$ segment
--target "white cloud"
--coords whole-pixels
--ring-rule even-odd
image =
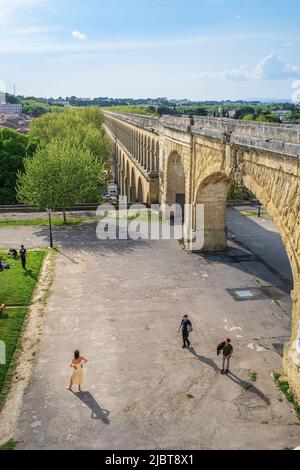
[[[56,32],[61,28],[59,28],[55,26],[27,26],[29,27],[18,28],[12,31],[14,33],[12,34],[23,35],[40,34],[47,33]]]
[[[239,81],[278,80],[300,77],[300,68],[296,66],[288,64],[280,57],[274,53],[261,60],[253,69],[246,65],[229,70],[219,71],[211,71],[205,72],[192,76],[194,78],[210,80],[221,79]]]
[[[43,5],[48,1],[46,0],[0,0],[0,19],[4,19],[10,15],[11,15],[21,10],[24,10],[29,9]]]
[[[72,36],[77,39],[81,40],[85,40],[87,39],[87,35],[84,34],[77,31],[72,31]]]
[[[52,40],[42,40],[38,42],[34,41],[29,36],[29,40],[19,41],[0,41],[0,54],[18,54],[41,53],[60,53],[67,54],[71,53],[112,51],[154,49],[183,47],[192,47],[230,43],[243,39],[262,38],[269,37],[264,34],[248,34],[229,36],[223,35],[209,36],[149,38],[138,38],[123,40],[111,40],[97,41],[91,40],[83,44],[84,40],[72,41],[65,41],[50,39]],[[73,31],[76,35],[81,33]]]

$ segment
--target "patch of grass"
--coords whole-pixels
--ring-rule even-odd
[[[253,211],[251,210],[247,210],[243,211],[240,211],[241,214],[248,217],[258,217],[258,210]],[[261,213],[261,219],[269,214],[267,212],[262,210]]]
[[[3,251],[0,252],[0,256],[3,261],[10,264],[10,269],[0,272],[0,303],[4,303],[8,306],[27,306],[30,304],[33,292],[38,278],[45,253],[45,250],[27,251],[27,270],[24,271],[21,264],[21,260],[15,260],[11,257],[6,256]]]
[[[14,450],[16,446],[18,443],[19,442],[12,440],[14,439],[10,439],[10,440],[5,443],[5,444],[0,447],[0,450]]]
[[[190,393],[189,393],[186,395],[188,399],[191,399],[195,397]]]
[[[48,219],[28,219],[20,220],[6,219],[2,219],[0,222],[0,227],[13,226],[48,226]],[[77,225],[90,220],[98,220],[95,218],[72,218],[68,219],[67,224],[64,223],[63,219],[58,218],[56,219],[52,219],[52,225],[57,226],[70,226]]]
[[[280,380],[281,374],[279,373],[275,373],[274,371],[273,375],[275,383],[284,395],[289,403],[293,404],[293,407],[296,413],[298,419],[300,420],[300,406],[298,402],[296,401],[294,396],[290,389],[288,381],[284,381]]]
[[[254,371],[250,373],[249,376],[252,382],[256,382],[257,378],[257,373],[258,372]]]
[[[15,361],[14,356],[19,355],[16,354],[20,347],[20,336],[27,311],[27,308],[11,308],[8,313],[8,318],[0,319],[0,339],[5,346],[5,364],[0,364],[0,411],[2,407],[13,376]]]
[[[8,306],[5,317],[0,318],[0,353],[1,347],[5,349],[5,364],[0,364],[0,411],[3,406],[7,394],[10,388],[14,373],[16,364],[21,348],[21,336],[24,322],[39,276],[46,250],[33,250],[28,252],[27,266],[28,270],[24,271],[21,264],[21,260],[15,260],[5,255],[3,251],[0,252],[1,259],[10,264],[11,268],[0,272],[0,303],[4,303]]]

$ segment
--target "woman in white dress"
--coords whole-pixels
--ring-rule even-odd
[[[72,391],[72,387],[73,385],[77,385],[78,386],[78,390],[81,391],[81,387],[84,383],[84,379],[83,366],[87,361],[84,357],[80,356],[80,352],[77,349],[74,353],[74,357],[70,365],[74,370],[74,371],[71,377],[70,382],[68,389],[68,390]]]

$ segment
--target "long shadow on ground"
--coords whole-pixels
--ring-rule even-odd
[[[91,418],[93,419],[97,419],[103,422],[104,424],[109,425],[110,421],[108,417],[110,413],[108,410],[102,408],[98,403],[90,392],[86,391],[82,391],[80,392],[76,392],[78,393],[73,392],[75,396],[81,400],[91,411]]]
[[[117,234],[117,238],[104,240],[97,238],[97,222],[88,222],[90,223],[81,224],[77,226],[63,227],[55,227],[53,230],[53,239],[54,245],[58,247],[59,251],[63,251],[65,249],[70,249],[74,251],[86,250],[90,253],[94,253],[101,256],[105,256],[114,253],[122,254],[123,253],[132,251],[151,243],[151,241],[145,240],[119,239]],[[36,231],[35,235],[39,238],[47,239],[49,236],[49,231],[47,227],[41,227]]]

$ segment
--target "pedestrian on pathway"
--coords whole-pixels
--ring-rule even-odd
[[[81,356],[79,350],[74,351],[74,357],[71,362],[70,367],[74,368],[74,371],[71,377],[69,386],[67,390],[72,391],[72,386],[77,384],[79,392],[81,392],[81,386],[83,385],[84,381],[83,365],[87,362],[87,361],[88,360]]]
[[[222,365],[221,374],[228,373],[229,373],[230,361],[231,358],[233,353],[233,348],[231,344],[231,339],[227,338],[224,341],[217,346],[217,355],[219,356],[222,351]],[[225,363],[226,365],[226,370],[225,367]]]
[[[192,324],[190,320],[188,319],[188,315],[184,315],[179,328],[178,333],[182,330],[183,344],[182,348],[189,347],[190,347],[189,334],[192,330]]]
[[[23,269],[27,270],[26,269],[27,253],[27,251],[24,246],[25,245],[21,245],[20,253],[21,261]]]

